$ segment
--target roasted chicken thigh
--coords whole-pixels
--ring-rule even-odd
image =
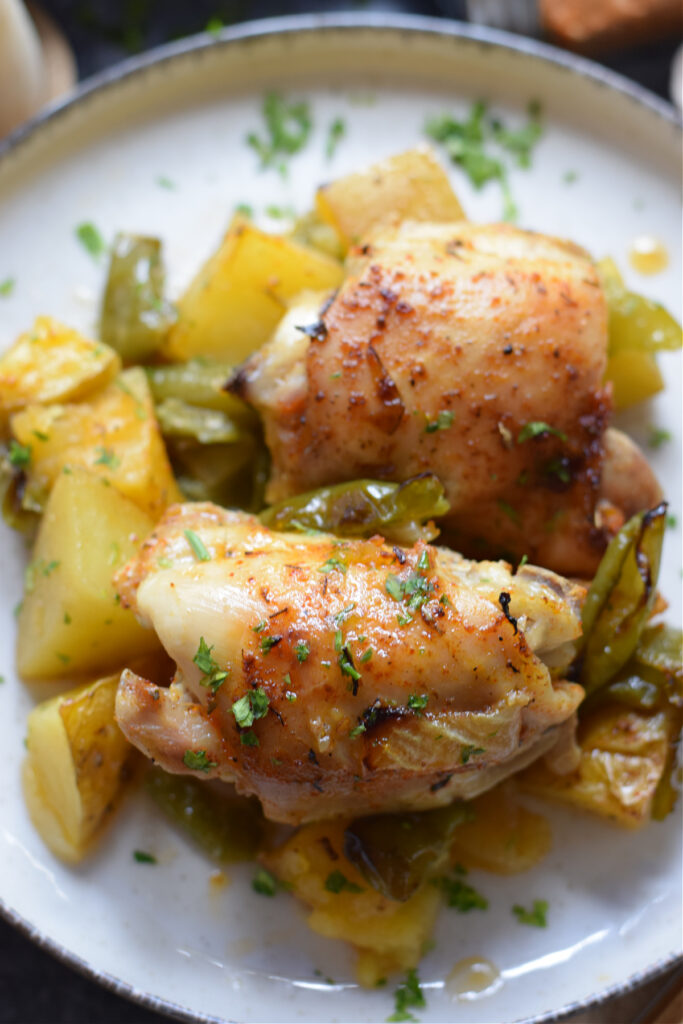
[[[572,726],[583,688],[563,680],[580,628],[581,588],[547,571],[526,565],[514,574],[506,563],[473,563],[449,551],[417,543],[413,548],[392,547],[380,539],[344,541],[325,534],[273,533],[252,516],[203,503],[170,508],[137,557],[118,573],[116,585],[122,601],[156,632],[178,669],[172,686],[163,689],[127,671],[121,677],[116,706],[117,720],[128,739],[168,771],[233,781],[241,792],[258,796],[269,818],[293,824],[338,815],[427,808],[481,792],[551,748]]]
[[[591,577],[606,545],[605,522],[624,521],[602,482],[611,395],[603,385],[607,353],[607,307],[597,270],[586,252],[573,244],[504,225],[403,223],[351,251],[346,280],[336,296],[322,306],[320,296],[312,296],[287,314],[271,342],[248,360],[230,386],[253,404],[263,417],[273,468],[267,497],[273,501],[326,484],[364,477],[403,480],[429,470],[441,479],[451,506],[444,537],[452,547],[478,557],[495,552],[518,558],[525,554],[533,561],[570,575]],[[644,458],[636,451],[636,473],[631,475],[630,503],[641,509],[659,500],[658,487]]]

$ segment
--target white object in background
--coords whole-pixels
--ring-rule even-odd
[[[38,111],[43,103],[46,95],[45,75],[40,40],[34,25],[23,3],[18,0],[0,0],[0,138]]]
[[[470,22],[507,30],[531,36],[539,35],[541,26],[537,0],[467,0],[467,15]]]
[[[70,90],[76,79],[76,68],[74,58],[68,43],[51,18],[38,7],[28,4],[29,10],[21,0],[0,0],[0,138],[37,113],[44,104]]]
[[[672,65],[670,83],[670,95],[673,103],[678,107],[679,111],[683,112],[683,46],[680,46],[675,55]]]

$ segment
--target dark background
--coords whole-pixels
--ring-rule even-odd
[[[45,0],[42,5],[65,31],[75,51],[81,79],[142,50],[204,30],[209,23],[229,25],[243,20],[303,12],[348,9],[410,12],[440,17],[446,12],[464,17],[464,3],[456,0],[433,3],[428,0],[378,0],[346,4],[324,1],[283,4],[268,0],[194,0],[190,3],[179,0]],[[5,1024],[162,1024],[169,1019],[143,1009],[108,992],[39,949],[14,928],[0,919],[0,1020]],[[667,99],[670,66],[677,40],[605,55],[601,61]]]

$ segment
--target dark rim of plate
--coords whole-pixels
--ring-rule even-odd
[[[52,104],[0,142],[0,160],[16,150],[42,128],[95,94],[116,86],[120,82],[193,53],[276,35],[362,30],[413,35],[437,36],[467,41],[487,50],[503,49],[593,81],[597,85],[620,94],[675,128],[682,128],[683,121],[674,107],[621,75],[594,62],[538,41],[498,30],[438,18],[382,12],[293,15],[247,22],[223,28],[216,35],[204,33],[151,49],[143,54],[128,59],[85,80],[66,99]],[[152,1010],[191,1024],[228,1024],[227,1018],[199,1014],[188,1008],[142,991],[97,968],[60,945],[15,912],[0,899],[0,914],[43,950],[114,993]],[[567,1015],[597,1008],[613,997],[623,995],[677,966],[683,966],[683,955],[673,953],[633,975],[623,982],[606,988],[596,996],[571,1003],[530,1018],[519,1018],[515,1024],[559,1024]]]

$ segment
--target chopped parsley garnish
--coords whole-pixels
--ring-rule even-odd
[[[428,704],[429,698],[426,694],[419,695],[411,694],[408,699],[407,703],[407,707],[419,713],[421,713]]]
[[[298,662],[302,663],[306,661],[310,654],[310,648],[308,644],[305,640],[299,640],[295,645],[294,649]]]
[[[221,669],[211,655],[214,645],[208,646],[203,637],[200,637],[200,643],[193,660],[205,677],[200,681],[201,685],[210,688],[214,695],[228,676],[229,672]]]
[[[447,606],[451,604],[450,598],[449,598],[447,594],[443,593],[439,599],[439,603],[445,606]]]
[[[346,574],[347,570],[347,566],[337,558],[331,557],[319,567],[318,571],[322,573],[327,574],[335,570],[339,570],[342,574]]]
[[[343,644],[343,635],[341,629],[338,629],[335,634],[334,645],[335,651],[340,652],[342,648]]]
[[[472,757],[485,752],[485,748],[477,747],[473,745],[464,745],[461,750],[461,764],[467,764]]]
[[[295,219],[297,215],[296,210],[290,206],[282,206],[271,204],[265,207],[265,211],[268,217],[278,220],[283,219]]]
[[[334,620],[335,626],[340,627],[342,624],[355,608],[356,606],[355,602],[353,602],[335,615]]]
[[[30,464],[32,451],[30,446],[19,444],[16,440],[12,439],[9,446],[8,456],[10,464],[16,468],[25,468]]]
[[[430,420],[425,427],[425,433],[433,433],[441,430],[445,430],[451,427],[454,421],[454,415],[452,411],[448,410],[441,410],[438,414],[436,420]]]
[[[497,503],[499,508],[515,525],[519,526],[521,522],[521,518],[519,512],[507,502],[501,499]]]
[[[508,167],[505,161],[506,155],[513,156],[518,167],[530,167],[532,150],[542,135],[541,111],[539,103],[531,102],[528,107],[528,122],[518,130],[507,129],[500,120],[487,117],[487,105],[482,102],[475,102],[466,120],[458,121],[448,114],[429,119],[425,127],[426,134],[444,146],[452,161],[463,169],[476,189],[481,189],[488,181],[497,180],[500,185],[504,203],[503,217],[508,221],[516,218],[517,210],[509,188]]]
[[[154,865],[158,863],[156,857],[149,853],[141,850],[135,850],[133,853],[134,860],[139,863],[150,864]]]
[[[260,645],[262,653],[266,655],[276,646],[282,641],[282,635],[275,635],[273,636],[265,636],[261,638]]]
[[[372,658],[373,652],[373,647],[368,647],[366,651],[361,655],[359,659],[361,663],[366,663]]]
[[[340,870],[335,870],[328,875],[325,881],[324,886],[327,891],[338,894],[344,891],[352,893],[361,893],[365,889],[350,881]]]
[[[399,601],[403,599],[403,592],[401,580],[397,576],[389,575],[385,581],[385,588],[387,592],[394,600]]]
[[[677,525],[677,517],[672,514],[667,514],[665,522],[667,528],[671,529],[675,529]]]
[[[211,560],[211,556],[200,537],[192,529],[185,529],[184,534],[194,554],[199,561],[207,561]]]
[[[447,906],[455,909],[460,913],[467,913],[474,909],[487,910],[489,905],[489,900],[467,883],[463,881],[462,875],[466,873],[462,868],[456,872],[456,877],[450,877],[446,876],[435,879],[434,883],[442,892],[445,896]]]
[[[327,138],[325,149],[325,154],[328,160],[333,157],[339,143],[346,134],[346,126],[345,121],[341,118],[337,116],[330,124],[328,129]]]
[[[292,702],[296,702],[298,698],[297,699],[297,695],[294,691],[288,690],[285,693],[285,697],[287,701]]]
[[[231,709],[237,724],[241,728],[250,728],[256,720],[266,716],[269,706],[269,697],[262,688],[255,688],[234,702]]]
[[[240,734],[240,741],[242,745],[252,747],[260,746],[258,738],[253,731],[254,730],[250,730]]]
[[[517,571],[518,571],[522,568],[529,562],[529,558],[525,553],[520,560],[520,561],[517,567]]]
[[[523,443],[533,438],[547,434],[556,436],[566,443],[567,435],[543,421],[532,421],[526,423],[521,429],[516,440],[519,444]]]
[[[101,446],[97,446],[96,450],[98,457],[95,461],[95,465],[104,465],[114,469],[118,468],[120,465],[120,458],[115,454],[113,450]]]
[[[265,135],[260,135],[255,132],[249,133],[246,141],[255,151],[260,158],[262,167],[276,166],[283,176],[286,172],[285,158],[299,152],[307,142],[312,128],[312,117],[309,103],[305,101],[290,102],[277,93],[271,92],[265,96],[262,109],[265,125]]]
[[[252,889],[258,894],[269,897],[274,897],[278,888],[278,881],[273,875],[264,868],[260,868],[257,872],[252,881]]]
[[[0,283],[0,297],[9,297],[12,295],[16,283],[14,278],[7,278]]]
[[[216,38],[220,36],[220,32],[224,26],[223,20],[218,16],[214,15],[207,21],[205,28],[205,32],[212,35]]]
[[[398,613],[397,616],[397,621],[400,626],[405,626],[411,623],[413,620],[412,616],[408,614]]]
[[[421,553],[417,563],[417,568],[421,570],[427,570],[430,568],[430,564],[428,551],[425,548]]]
[[[542,928],[547,927],[547,913],[549,905],[546,900],[534,900],[531,911],[526,909],[520,905],[513,905],[512,912],[516,917],[519,923]]]
[[[106,249],[106,244],[97,228],[91,222],[86,222],[77,226],[76,231],[76,235],[79,241],[93,258],[98,259],[103,254]]]
[[[163,175],[161,175],[156,178],[156,182],[158,186],[167,190],[175,190],[176,184],[169,178]]]
[[[253,207],[249,203],[242,202],[235,205],[234,212],[251,220],[254,216],[254,211]]]
[[[186,750],[183,756],[183,763],[191,770],[196,770],[208,773],[212,768],[217,767],[217,763],[209,760],[205,750],[191,751],[193,750]]]
[[[361,679],[361,675],[354,666],[352,656],[347,646],[343,646],[339,654],[338,663],[343,674],[349,675],[355,684]]]
[[[650,434],[648,440],[648,446],[654,449],[658,449],[663,445],[671,441],[673,436],[671,434],[667,429],[651,427]]]
[[[562,179],[565,184],[572,184],[577,181],[579,176],[577,171],[573,170],[567,170],[564,174]]]
[[[356,738],[361,734],[365,733],[366,729],[365,723],[361,723],[350,730],[349,735],[352,739]]]
[[[569,459],[563,456],[559,456],[549,460],[545,467],[545,473],[551,477],[555,477],[565,484],[569,484],[572,478]]]
[[[410,1008],[423,1008],[427,1005],[420,986],[417,970],[413,968],[407,972],[405,980],[396,990],[394,994],[395,1004],[395,1012],[386,1020],[392,1024],[398,1024],[398,1022],[415,1021],[414,1015],[410,1012]]]
[[[266,628],[268,624],[268,620],[261,620],[256,626],[252,627],[252,630],[257,633],[261,632]]]

